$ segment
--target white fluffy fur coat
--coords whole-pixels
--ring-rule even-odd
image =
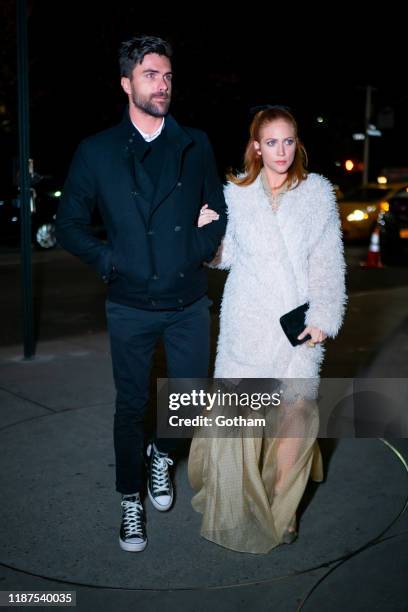
[[[305,324],[318,327],[331,337],[335,337],[341,326],[346,303],[345,284],[345,266],[339,216],[332,186],[328,180],[317,174],[309,174],[306,180],[282,195],[278,211],[273,211],[263,189],[260,175],[252,185],[241,187],[229,182],[225,188],[225,195],[228,206],[228,224],[217,267],[230,270],[225,286],[221,309],[220,332],[214,377],[244,377],[248,378],[273,377],[300,378],[318,376],[324,353],[324,346],[309,347],[305,344],[295,347],[291,346],[279,323],[280,316],[306,302],[310,302]]]

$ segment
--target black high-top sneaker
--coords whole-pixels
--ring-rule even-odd
[[[168,454],[159,452],[153,443],[148,445],[146,453],[147,457],[148,483],[148,495],[154,507],[160,511],[165,511],[169,510],[173,502],[173,489],[168,467],[173,465],[173,461],[169,458]]]
[[[120,547],[124,550],[130,552],[136,552],[143,551],[147,544],[147,540],[145,524],[144,512],[139,493],[134,495],[123,496],[121,501],[122,511],[122,520],[119,539]]]

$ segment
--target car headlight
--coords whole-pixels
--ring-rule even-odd
[[[369,215],[365,212],[359,209],[356,209],[346,217],[348,221],[352,222],[361,221],[365,220],[369,218]]]

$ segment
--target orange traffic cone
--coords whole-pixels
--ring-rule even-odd
[[[366,261],[359,264],[363,267],[370,268],[382,268],[384,267],[381,261],[380,246],[380,230],[378,226],[376,226],[371,235]]]

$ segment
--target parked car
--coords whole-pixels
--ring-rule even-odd
[[[387,265],[401,265],[408,264],[408,183],[405,186],[392,196],[389,200],[389,205],[388,209],[381,212],[378,219],[378,223],[380,230],[380,249],[382,262]]]
[[[31,214],[32,243],[40,249],[49,249],[55,247],[57,243],[55,235],[55,219],[59,197],[61,196],[61,190],[52,178],[36,175],[31,190],[30,208]],[[21,201],[18,187],[10,185],[2,188],[0,199],[0,243],[4,246],[17,246],[20,241],[20,217]]]
[[[35,173],[32,179],[31,197],[30,201],[32,244],[39,249],[53,249],[57,244],[55,226],[57,210],[62,193],[62,183],[50,175],[42,175]],[[9,183],[0,185],[0,246],[14,247],[19,246],[21,237],[20,214],[20,199],[19,188]],[[96,237],[103,241],[108,240],[100,213],[96,206],[91,216],[89,232]]]
[[[366,185],[358,187],[342,196],[338,198],[339,209],[344,239],[349,240],[361,239],[368,240],[377,222],[380,211],[386,211],[389,205],[389,199],[405,186],[405,183],[390,183],[386,184],[370,183]]]

